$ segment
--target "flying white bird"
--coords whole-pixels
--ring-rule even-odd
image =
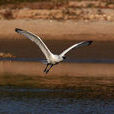
[[[46,72],[46,75],[53,66],[54,65],[55,65],[61,62],[66,58],[65,55],[65,54],[74,48],[77,48],[83,46],[87,46],[91,44],[93,42],[91,41],[85,41],[78,43],[75,44],[70,47],[62,52],[60,55],[57,55],[52,53],[41,39],[39,36],[37,36],[30,32],[20,29],[16,28],[15,30],[18,34],[19,33],[23,35],[37,44],[45,56],[46,58],[46,65],[47,63],[45,70],[44,68],[44,72]],[[49,64],[50,66],[48,69]]]

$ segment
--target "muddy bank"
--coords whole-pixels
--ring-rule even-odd
[[[57,40],[97,40],[104,41],[110,40],[110,41],[114,40],[114,22],[101,21],[97,22],[84,22],[78,21],[80,22],[70,21],[63,21],[45,20],[37,20],[24,19],[20,20],[9,20],[11,21],[5,20],[1,20],[0,23],[0,39],[14,39],[14,40],[18,39],[22,39],[22,36],[18,35],[20,34],[15,33],[15,28],[21,28],[32,32],[40,36],[44,40],[48,40],[52,39]],[[79,37],[80,36],[82,37]]]

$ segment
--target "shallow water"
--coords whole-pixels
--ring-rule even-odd
[[[0,93],[0,113],[36,113],[40,113],[61,114],[70,114],[68,113],[75,114],[83,114],[87,113],[96,114],[113,114],[114,112],[114,99],[102,99],[96,98],[98,99],[80,98],[79,96],[73,97],[71,97],[79,91],[75,90],[58,90],[40,89],[33,89],[13,88],[5,87],[7,88],[1,87],[0,90],[1,90]],[[70,96],[67,95],[70,93]]]

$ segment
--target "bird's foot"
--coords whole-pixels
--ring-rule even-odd
[[[44,72],[46,73],[46,74],[50,71],[48,70]]]
[[[46,72],[46,69],[44,69],[44,72]]]
[[[47,64],[45,69],[44,70],[45,73],[47,69],[49,65],[50,64]]]

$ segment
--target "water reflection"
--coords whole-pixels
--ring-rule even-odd
[[[42,113],[59,114],[57,113],[67,114],[71,113],[72,114],[83,114],[87,113],[104,114],[108,114],[106,113],[112,114],[114,111],[114,100],[112,99],[98,99],[100,98],[95,99],[72,97],[74,93],[75,94],[79,92],[75,90],[57,90],[39,89],[29,89],[15,88],[11,88],[7,87],[3,88],[1,86],[0,91],[0,113]],[[70,92],[70,96],[66,95]]]
[[[28,113],[26,112],[33,113],[51,113],[53,114],[60,113],[64,114],[63,113],[67,114],[72,113],[76,114],[76,113],[80,114],[89,113],[94,113],[105,114],[110,113],[110,114],[114,112],[114,102],[97,101],[87,100],[83,100],[67,99],[35,99],[37,98],[29,99],[25,98],[21,99],[14,99],[8,98],[6,99],[2,99],[2,101],[0,103],[0,112],[4,112],[19,113]]]

